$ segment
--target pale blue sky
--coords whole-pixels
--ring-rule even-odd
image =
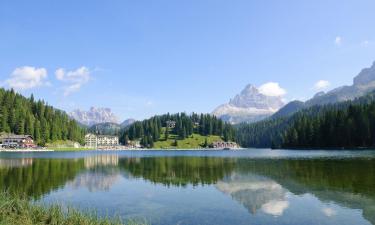
[[[140,119],[156,114],[184,111],[210,112],[218,105],[226,102],[249,83],[259,86],[268,82],[277,82],[288,93],[283,97],[288,100],[309,98],[315,93],[314,84],[321,79],[331,83],[327,90],[345,84],[351,84],[353,77],[364,67],[370,66],[375,59],[375,0],[339,1],[335,0],[297,1],[261,0],[257,1],[243,0],[224,1],[220,0],[181,0],[136,1],[124,0],[96,1],[92,0],[34,1],[2,0],[0,4],[0,83],[7,88],[12,85],[18,87],[20,93],[28,95],[32,92],[38,97],[59,108],[69,111],[75,108],[87,109],[91,106],[111,108],[122,119],[130,117]],[[54,72],[60,68],[64,69],[58,80]]]

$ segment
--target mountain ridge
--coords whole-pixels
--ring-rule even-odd
[[[255,122],[261,120],[270,116],[283,106],[285,105],[280,96],[268,96],[261,93],[258,88],[251,84],[248,84],[243,90],[227,103],[221,105],[214,109],[215,110],[211,113],[227,122],[234,124],[245,122]]]

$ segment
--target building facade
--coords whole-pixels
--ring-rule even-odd
[[[32,148],[37,146],[34,143],[33,137],[30,135],[22,135],[6,134],[1,137],[1,142],[3,147],[14,148]]]
[[[85,146],[90,148],[94,148],[106,146],[118,146],[119,144],[119,140],[117,136],[105,135],[97,135],[89,133],[85,135]]]
[[[94,134],[88,133],[90,134],[86,134],[85,137],[85,146],[89,148],[97,148],[97,136]]]
[[[98,135],[97,138],[97,142],[98,146],[115,146],[119,145],[119,140],[117,136],[103,135]]]

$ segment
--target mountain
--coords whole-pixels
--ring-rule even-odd
[[[107,108],[98,108],[92,107],[88,110],[90,111],[85,111],[78,109],[75,110],[70,113],[69,112],[70,117],[83,124],[89,126],[95,125],[96,124],[109,122],[112,123],[118,123],[118,119],[117,116],[112,113],[111,109]]]
[[[271,115],[281,108],[284,104],[280,96],[268,96],[261,93],[258,88],[250,84],[243,89],[241,93],[237,95],[232,99],[228,103],[221,105],[214,110],[212,114],[224,120],[233,124],[244,122],[255,122],[263,119]]]
[[[131,125],[137,121],[134,119],[128,119],[124,121],[120,124],[121,129],[122,128],[125,128],[130,126]]]
[[[316,94],[309,100],[305,102],[298,101],[294,101],[290,102],[276,112],[271,118],[278,118],[288,116],[296,112],[309,107],[317,105],[323,105],[335,103],[342,102],[349,100],[354,100],[354,99],[365,95],[375,90],[375,61],[370,68],[366,68],[361,71],[353,80],[353,84],[349,86],[342,86],[334,89],[326,93],[324,92],[319,92]]]
[[[372,91],[375,90],[375,61],[370,68],[366,68],[361,71],[353,80],[353,84],[349,86],[345,86],[339,87],[330,91],[326,93],[319,93],[305,103],[307,107],[315,105],[321,105],[355,99],[355,98],[363,96]]]
[[[274,114],[273,113],[272,118],[278,118],[287,116],[291,115],[300,110],[304,108],[305,107],[305,103],[301,101],[295,100],[297,101],[292,101],[287,104]]]
[[[375,135],[375,113],[375,90],[363,96],[359,97],[353,100],[323,105],[316,105],[309,107],[305,107],[297,112],[284,116],[277,117],[273,116],[269,119],[250,124],[242,124],[237,127],[236,139],[242,147],[253,147],[266,148],[273,147],[277,148],[281,147],[300,148],[340,148],[345,147],[349,148],[362,147],[371,147],[375,146],[375,142],[373,138]]]
[[[120,125],[116,123],[107,122],[105,123],[101,123],[93,125],[88,129],[88,132],[93,133],[95,133],[103,135],[118,135],[121,129],[121,127]]]

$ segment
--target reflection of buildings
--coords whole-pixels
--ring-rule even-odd
[[[119,156],[116,154],[100,154],[90,157],[84,158],[84,165],[86,169],[94,168],[98,166],[117,166],[119,161]]]
[[[262,210],[264,213],[269,214],[275,216],[280,216],[283,214],[284,210],[288,208],[289,204],[286,198],[286,191],[281,185],[270,179],[265,177],[250,174],[246,175],[240,175],[235,173],[230,176],[220,181],[216,184],[217,189],[229,195],[248,209],[250,213],[255,214],[258,210]]]
[[[17,168],[29,166],[33,164],[33,158],[14,158],[12,159],[0,159],[0,168]]]

